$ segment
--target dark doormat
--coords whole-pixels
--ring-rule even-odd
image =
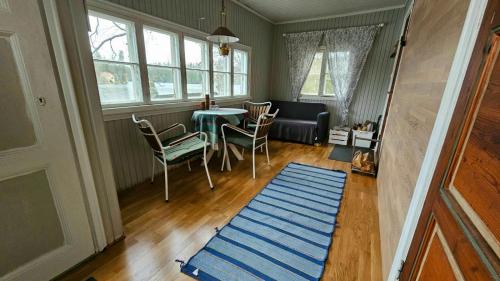
[[[339,161],[346,162],[350,163],[352,160],[352,146],[347,146],[339,145],[335,144],[333,149],[329,157],[330,160],[334,160]],[[360,150],[364,153],[371,150],[368,148],[364,148],[356,147],[356,150]]]

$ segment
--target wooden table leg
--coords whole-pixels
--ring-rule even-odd
[[[229,156],[229,151],[226,156],[227,157],[226,160],[226,169],[229,171],[231,171],[231,166]]]
[[[239,161],[245,160],[243,158],[243,157],[234,144],[230,143],[229,145],[228,143],[228,146],[234,154]]]

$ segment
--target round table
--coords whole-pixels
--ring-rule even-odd
[[[245,114],[249,111],[245,109],[235,108],[217,108],[219,109],[203,110],[198,110],[194,111],[194,114],[213,115],[228,116],[241,114]]]
[[[249,110],[237,108],[217,108],[219,109],[207,110],[197,110],[193,112],[192,119],[195,123],[195,130],[200,131],[207,133],[207,135],[211,144],[211,148],[207,155],[207,164],[213,155],[214,150],[219,150],[219,134],[220,128],[216,118],[223,118],[226,122],[236,126],[239,125],[244,116]],[[228,147],[235,155],[238,160],[243,160],[243,156],[239,152],[235,146],[229,143]],[[228,165],[228,170],[230,170],[230,166]]]
[[[246,109],[234,108],[217,108],[219,109],[207,110],[197,110],[193,112],[192,119],[195,124],[195,130],[200,131],[207,133],[209,141],[214,149],[217,150],[219,139],[220,123],[220,119],[223,119],[222,122],[229,123],[233,125],[238,126],[243,119],[245,114],[248,112]]]

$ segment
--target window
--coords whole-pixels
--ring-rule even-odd
[[[349,52],[336,52],[318,51],[315,55],[312,64],[305,82],[303,86],[301,91],[301,95],[306,96],[315,96],[334,97],[334,91],[333,93],[334,86],[331,79],[328,62],[328,56],[333,56],[333,59],[339,59],[342,61],[348,61]],[[347,66],[342,69],[337,70],[336,75],[345,76],[348,70]]]
[[[314,57],[309,73],[303,86],[301,92],[302,95],[318,95],[321,82],[321,73],[323,61],[323,53],[321,52],[317,52]]]
[[[231,56],[232,52],[227,56],[222,56],[219,52],[218,45],[214,44],[212,45],[213,61],[213,91],[215,97],[224,97],[231,96]]]
[[[135,36],[135,32],[133,23],[123,20],[92,12],[89,15],[90,30],[89,35],[91,50],[94,62],[100,98],[103,105],[116,104],[126,104],[139,103],[143,101]]]
[[[209,87],[209,82],[208,45],[206,41],[201,40],[188,37],[184,37],[185,60],[186,66],[186,72],[187,88],[188,98],[198,98],[202,97],[210,92]]]
[[[157,101],[177,99],[182,99],[181,79],[178,42],[178,36],[172,33],[155,30],[148,27],[143,30],[149,82],[149,86],[151,101]]]
[[[248,95],[248,74],[249,70],[248,63],[249,52],[235,48],[234,47],[228,56],[221,56],[219,53],[218,45],[214,44],[212,45],[213,69],[213,89],[215,97],[245,96]]]
[[[247,83],[248,79],[248,53],[242,50],[234,49],[233,67],[234,71],[233,86],[234,96],[243,96],[247,95],[248,89]]]
[[[89,11],[89,20],[90,30],[88,34],[95,67],[99,93],[102,106],[109,109],[116,108],[116,112],[128,112],[128,107],[134,106],[135,111],[139,105],[154,105],[185,102],[189,107],[209,93],[213,98],[241,98],[249,95],[249,73],[250,49],[240,44],[232,44],[230,55],[221,57],[217,46],[203,39],[205,35],[203,33],[174,25],[160,19],[152,21],[138,14],[134,16],[118,8],[109,15],[100,11]]]

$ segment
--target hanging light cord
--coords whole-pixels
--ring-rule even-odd
[[[222,7],[221,12],[220,25],[226,27],[227,25],[227,20],[225,6],[225,2],[226,1],[222,0]]]

